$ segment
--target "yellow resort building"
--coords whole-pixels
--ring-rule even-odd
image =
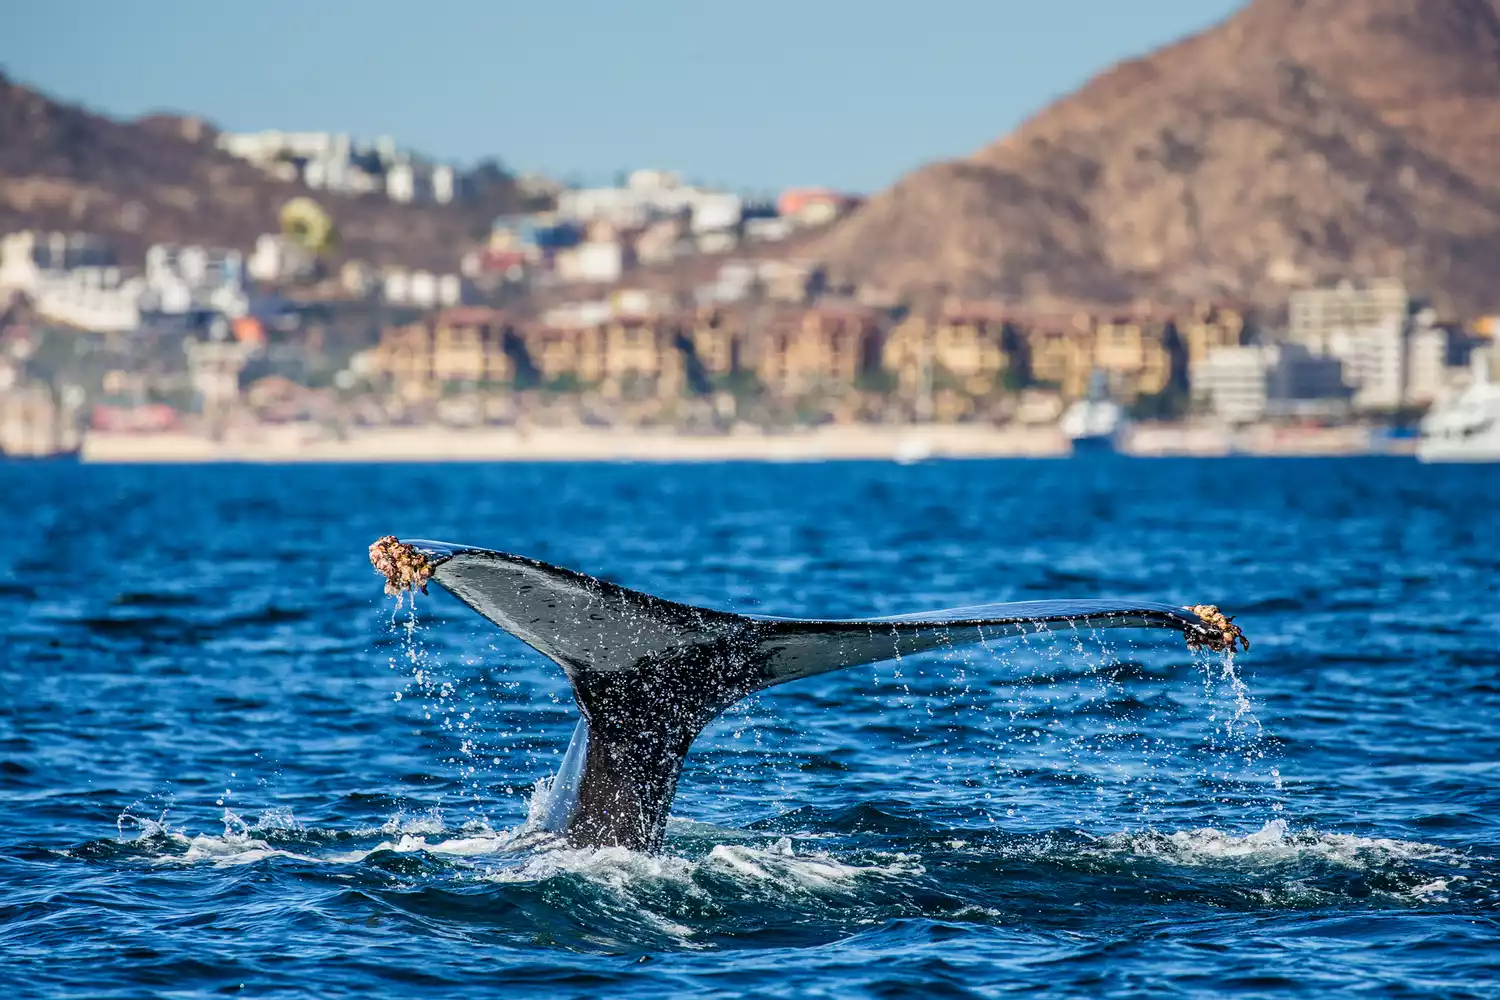
[[[511,384],[515,374],[513,362],[506,349],[507,339],[515,336],[515,327],[503,310],[468,307],[444,310],[425,320],[384,330],[374,353],[374,371],[389,378],[399,394],[409,400],[431,399],[441,395],[446,386],[462,384],[485,385]]]

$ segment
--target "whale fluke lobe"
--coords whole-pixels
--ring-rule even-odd
[[[1143,602],[1049,601],[994,604],[869,619],[820,620],[736,614],[673,602],[523,556],[467,546],[386,536],[370,547],[370,558],[392,594],[436,582],[479,613],[559,664],[570,681],[587,731],[574,736],[585,757],[572,809],[548,808],[571,842],[581,846],[621,846],[647,851],[659,849],[685,755],[702,729],[720,713],[750,693],[804,677],[933,649],[1050,630],[1116,628],[1165,628],[1182,632],[1192,648],[1232,650],[1237,640],[1249,648],[1242,632],[1214,606],[1187,608]]]

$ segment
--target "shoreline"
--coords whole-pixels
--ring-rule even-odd
[[[220,440],[184,431],[145,433],[93,431],[83,434],[79,459],[92,464],[479,462],[713,462],[728,461],[807,462],[842,460],[913,462],[929,459],[1069,458],[1073,454],[1069,441],[1056,427],[1008,428],[967,424],[890,427],[865,425],[807,428],[777,434],[751,430],[712,435],[689,435],[670,430],[569,428],[486,429],[390,428],[358,431],[340,438],[314,423],[262,427]],[[1237,432],[1209,426],[1139,425],[1123,441],[1122,454],[1135,457],[1199,457],[1264,456],[1343,457],[1411,454],[1407,442],[1380,442],[1368,427],[1345,427],[1304,430],[1251,427]]]
[[[80,460],[92,463],[495,462],[518,461],[624,461],[669,462],[877,460],[914,461],[927,458],[1067,457],[1068,441],[1057,430],[1019,431],[961,425],[929,429],[855,427],[806,429],[783,434],[737,433],[698,436],[669,431],[553,428],[462,430],[399,428],[363,431],[339,439],[317,428],[287,424],[246,437],[216,442],[206,437],[181,432],[146,434],[91,432],[83,437]]]

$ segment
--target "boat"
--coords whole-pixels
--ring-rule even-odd
[[[1426,463],[1500,462],[1500,387],[1491,378],[1489,352],[1476,350],[1471,360],[1472,377],[1468,385],[1452,397],[1435,405],[1422,419],[1416,453],[1419,461]]]
[[[896,464],[905,465],[914,464],[930,458],[933,452],[932,445],[926,438],[909,436],[899,440],[893,451],[893,459]]]
[[[1123,408],[1110,398],[1104,373],[1095,371],[1085,398],[1076,401],[1069,406],[1060,419],[1060,428],[1071,442],[1074,453],[1113,452],[1118,450],[1121,434],[1127,422]]]

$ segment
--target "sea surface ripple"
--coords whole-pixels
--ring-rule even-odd
[[[1500,996],[1500,468],[1424,468],[1406,460],[1106,460],[805,464],[107,467],[0,463],[0,597],[0,976],[9,996],[803,996]],[[435,589],[400,609],[381,593],[364,548],[383,533],[443,538],[520,552],[686,602],[773,614],[850,617],[1046,597],[1121,597],[1224,605],[1255,642],[1248,655],[1191,654],[1169,633],[1067,634],[917,656],[810,679],[758,695],[713,724],[691,753],[662,855],[573,850],[526,829],[528,798],[555,766],[577,717],[561,671]]]

